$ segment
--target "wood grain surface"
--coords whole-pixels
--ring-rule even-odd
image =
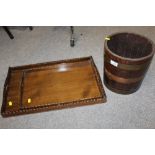
[[[86,58],[81,58],[52,62],[33,65],[22,66],[18,67],[9,68],[8,74],[4,88],[4,92],[3,103],[1,112],[3,117],[9,116],[29,113],[38,112],[57,109],[61,109],[67,107],[71,107],[90,104],[101,103],[106,101],[106,97],[101,81],[100,77],[92,57],[84,57]]]

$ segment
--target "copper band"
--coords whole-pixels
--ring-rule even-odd
[[[120,77],[114,75],[111,73],[106,69],[105,68],[105,73],[108,77],[108,78],[120,83],[127,84],[134,83],[139,81],[143,79],[143,76],[141,76],[137,78],[129,78],[131,79],[127,78],[129,79]]]
[[[139,70],[146,68],[146,66],[148,66],[150,62],[149,61],[142,64],[138,65],[134,65],[122,64],[118,62],[116,63],[118,63],[117,68],[123,69],[126,70],[134,71]],[[109,61],[113,60],[108,57],[110,56],[104,55],[105,59],[104,60],[109,63],[111,62]]]

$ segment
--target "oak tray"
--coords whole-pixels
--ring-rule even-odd
[[[64,60],[30,65],[15,67],[11,67],[9,68],[7,77],[5,82],[3,96],[3,102],[2,106],[1,113],[3,117],[39,112],[50,110],[59,109],[70,107],[80,106],[85,105],[106,102],[106,97],[101,80],[99,74],[92,57],[86,57],[84,58],[80,58]]]

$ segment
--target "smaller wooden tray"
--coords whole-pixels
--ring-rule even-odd
[[[4,117],[16,115],[25,114],[44,111],[58,109],[62,109],[62,108],[79,106],[98,103],[106,102],[106,97],[99,74],[96,67],[92,57],[87,57],[83,58],[79,58],[52,62],[36,64],[17,67],[9,67],[8,73],[4,87],[3,98],[3,102],[1,112],[2,116]]]

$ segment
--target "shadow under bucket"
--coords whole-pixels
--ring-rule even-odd
[[[117,33],[108,37],[104,44],[104,82],[107,87],[111,90],[117,93],[124,94],[130,94],[136,92],[139,88],[143,80],[151,62],[152,58],[154,54],[154,45],[152,41],[143,36],[137,34],[131,33]]]

